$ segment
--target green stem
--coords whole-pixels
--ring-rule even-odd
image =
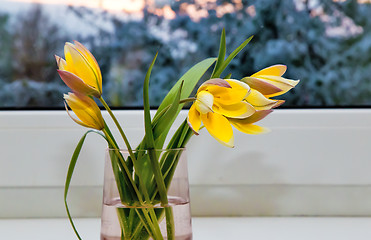
[[[110,144],[116,148],[115,151],[116,154],[120,160],[123,169],[127,175],[130,182],[139,200],[141,205],[145,206],[142,196],[136,185],[131,177],[129,169],[128,169],[124,160],[113,140],[110,135],[109,135],[105,129],[101,130],[104,132]],[[158,239],[162,239],[161,233],[156,215],[153,208],[150,207],[149,212],[151,219],[148,215],[147,210],[143,210],[143,213],[145,217],[145,220],[153,230],[153,233],[156,237],[157,235],[156,240]],[[146,188],[144,182],[140,179],[142,179],[140,175],[139,180],[139,182],[144,193],[145,201],[150,204],[150,199]],[[154,223],[151,222],[153,221]]]
[[[156,152],[154,149],[148,149],[148,152],[152,168],[157,186],[159,191],[161,203],[162,206],[166,206],[168,203],[167,195],[167,191],[165,185],[162,173],[157,159]]]
[[[142,180],[141,175],[137,170],[135,166],[136,159],[129,142],[121,126],[108,105],[101,96],[99,99],[111,117],[118,129],[124,141],[137,173],[139,177],[139,183],[144,193],[144,197],[146,202],[150,203],[150,199],[145,184]],[[157,162],[151,161],[155,173],[154,173],[159,190],[162,201],[162,205],[168,205],[167,192],[165,186],[158,163],[156,160],[156,156],[154,151],[149,152],[151,157],[151,152],[154,154],[154,160]],[[155,239],[162,239],[161,233],[160,231],[158,222],[154,211],[153,208],[149,209],[150,219],[146,210],[143,211],[144,216],[150,226],[153,230],[153,234],[158,237]],[[126,165],[125,161],[119,152],[116,152],[119,158],[122,166],[125,172],[128,176],[130,182],[134,190],[137,195],[141,205],[144,205],[143,199],[141,194],[133,180],[130,176],[130,172]],[[119,151],[118,147],[110,136],[105,130],[104,132],[107,138],[111,145],[117,147],[116,151]],[[167,224],[168,226],[168,218],[166,218]],[[169,240],[174,238],[170,236]],[[153,222],[154,220],[154,223],[151,222],[151,218]],[[152,159],[152,157],[149,158]]]
[[[123,208],[116,208],[118,219],[119,217],[119,221],[121,228],[122,226],[122,237],[125,239],[126,234],[128,236],[132,235],[131,234],[130,231],[130,227],[127,221],[124,210]]]
[[[103,105],[111,117],[118,129],[124,141],[131,158],[132,158],[133,163],[135,160],[135,155],[134,155],[130,144],[123,130],[115,116],[112,111],[108,105],[102,97],[99,98],[100,101]]]
[[[125,161],[122,156],[119,152],[119,150],[110,136],[105,129],[102,130],[106,136],[107,139],[111,145],[115,147],[115,149],[114,149],[116,154],[120,160],[121,166],[125,172],[140,202],[142,204],[144,203],[141,194],[138,189],[131,176],[131,174],[127,166],[126,165]]]
[[[149,157],[150,155],[150,160],[152,167],[154,175],[158,189],[161,201],[161,205],[165,207],[166,219],[167,232],[168,234],[166,239],[171,240],[175,239],[174,226],[174,222],[172,212],[170,206],[170,212],[169,210],[167,194],[167,192],[164,181],[163,175],[162,175],[158,160],[157,161],[156,151],[153,149],[148,149]]]
[[[175,239],[175,227],[173,214],[172,207],[170,206],[166,207],[165,208],[166,222],[167,228],[166,226],[167,232],[167,238],[168,240],[173,239]]]
[[[151,217],[151,219],[148,219],[148,221],[151,221],[152,218],[153,221],[154,222],[152,228],[153,226],[154,232],[157,236],[155,239],[156,240],[163,240],[163,239],[159,225],[159,223],[153,207],[151,207],[148,209]],[[144,212],[146,212],[146,209],[143,209]]]
[[[195,97],[191,97],[191,98],[182,99],[178,102],[181,104],[189,102],[192,102],[196,100],[196,98]]]
[[[150,221],[148,221],[145,219],[143,217],[140,212],[142,210],[142,211],[144,215],[145,209],[142,209],[135,208],[135,213],[136,211],[137,215],[142,223],[144,228],[145,228],[147,233],[148,233],[148,235],[155,239],[156,238],[152,235],[155,234],[151,231],[150,226],[151,228],[150,224]],[[135,236],[134,234],[133,236]]]
[[[157,237],[153,239],[159,239],[157,240],[163,239],[161,234],[161,230],[160,230],[158,221],[154,210],[152,206],[151,207],[150,205],[148,210],[151,217],[151,219],[147,218],[146,219],[150,222],[152,218],[153,223],[152,225],[152,221],[150,225],[151,226],[153,230],[153,234],[157,236]],[[151,203],[147,188],[143,180],[142,172],[136,170],[137,175],[138,175],[140,187],[141,187],[142,191],[144,194],[145,201],[149,204]],[[143,209],[143,213],[147,213],[146,209]],[[135,162],[133,162],[134,166],[135,170],[136,169]]]

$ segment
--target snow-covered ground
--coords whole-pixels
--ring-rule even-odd
[[[100,29],[107,31],[112,31],[113,27],[111,22],[107,18],[107,16],[112,16],[116,13],[110,13],[105,10],[100,8],[88,7],[84,7],[79,10],[82,11],[88,11],[93,14],[84,14],[84,20],[83,22],[74,11],[70,9],[68,5],[64,4],[46,4],[44,3],[40,5],[44,14],[48,17],[53,24],[56,24],[69,33],[69,34],[74,35],[78,34],[81,35],[88,35],[96,33]],[[10,15],[10,24],[15,23],[19,15],[25,14],[33,8],[37,6],[37,4],[33,3],[13,1],[0,0],[0,13],[6,13]],[[79,8],[78,6],[74,6],[74,8]],[[91,18],[87,18],[88,15]]]

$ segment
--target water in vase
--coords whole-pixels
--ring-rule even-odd
[[[175,240],[192,240],[192,231],[190,210],[190,206],[189,201],[184,201],[183,199],[174,197],[169,197],[169,204],[173,211],[174,220],[175,236]],[[117,214],[117,208],[129,208],[121,204],[119,200],[105,203],[103,205],[101,220],[101,240],[121,240],[121,230]],[[166,221],[163,216],[160,220],[160,226],[161,232],[165,239],[167,239],[166,235]],[[163,212],[163,207],[159,206],[156,206],[151,208],[158,213]]]

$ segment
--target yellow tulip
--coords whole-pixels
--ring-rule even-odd
[[[80,43],[74,40],[74,44],[67,42],[64,48],[65,60],[59,56],[55,56],[59,68],[58,72],[61,78],[65,83],[69,87],[75,92],[80,93],[86,95],[92,95],[99,98],[102,94],[102,78],[100,69],[98,64],[94,56]]]
[[[71,116],[69,112],[66,103],[65,105],[68,115],[77,123],[85,127],[101,130],[104,128],[104,121],[99,108],[93,99],[88,96],[83,95],[78,93],[69,93],[64,95],[64,98],[68,105],[76,115],[79,118],[77,119]]]
[[[299,83],[299,80],[292,80],[281,77],[286,71],[287,67],[284,65],[273,65],[262,70],[254,74],[249,77],[246,77],[241,80],[246,83],[251,87],[251,94],[245,99],[254,106],[256,110],[267,110],[278,106],[284,103],[284,100],[269,99],[273,97],[284,94],[294,87]]]
[[[196,95],[196,99],[194,103],[191,107],[187,118],[188,124],[197,135],[202,123],[211,135],[222,144],[231,147],[235,146],[231,121],[237,119],[245,119],[251,116],[256,112],[253,106],[244,100],[250,94],[250,87],[243,82],[231,79],[211,79],[202,84],[198,90]]]
[[[257,111],[252,115],[251,116],[244,119],[234,119],[230,118],[229,120],[232,125],[238,130],[245,133],[250,134],[259,134],[269,132],[269,129],[253,124],[254,123],[263,119],[264,118],[274,110],[260,110],[262,111]]]

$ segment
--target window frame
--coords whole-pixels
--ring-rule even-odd
[[[209,136],[205,129],[199,136],[194,136],[187,147],[189,169],[192,210],[194,216],[229,216],[266,215],[270,216],[285,215],[364,215],[371,214],[371,175],[367,173],[367,169],[371,169],[371,154],[368,148],[371,132],[371,109],[277,109],[258,125],[269,127],[273,132],[262,135],[247,135],[235,132],[236,147],[232,149],[222,146]],[[63,202],[63,188],[70,157],[79,139],[86,130],[72,121],[64,111],[0,111],[0,143],[2,156],[0,160],[0,196],[6,196],[0,199],[0,218],[31,217],[65,217]],[[99,216],[100,212],[103,177],[103,161],[106,145],[103,139],[96,135],[90,135],[86,140],[73,177],[69,199],[73,215],[80,217],[90,217]],[[116,110],[116,114],[133,145],[143,136],[143,112],[139,110]],[[183,110],[175,124],[179,124],[186,116],[188,110]],[[110,125],[108,114],[104,112],[104,116]],[[213,198],[213,204],[204,204]],[[85,204],[88,197],[90,204]]]

